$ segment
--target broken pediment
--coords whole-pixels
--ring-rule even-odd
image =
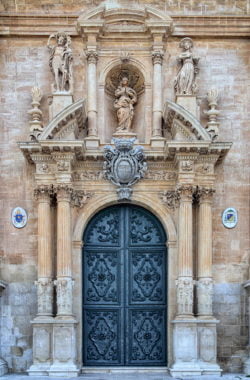
[[[112,33],[112,38],[119,38],[121,33],[128,33],[131,35],[136,32],[138,39],[138,35],[143,34],[144,38],[157,32],[161,31],[162,34],[169,35],[173,30],[173,22],[170,16],[167,15],[159,10],[149,6],[143,6],[127,4],[128,5],[120,5],[116,3],[111,3],[107,2],[107,3],[81,15],[78,19],[77,26],[78,33],[85,36],[91,33],[95,30],[96,34],[99,38],[103,38],[111,33]]]
[[[211,137],[196,117],[191,114],[191,113],[181,106],[169,100],[167,100],[164,107],[163,114],[165,134],[169,135],[171,140],[176,141],[190,141],[188,142],[204,140],[205,141],[211,141]]]

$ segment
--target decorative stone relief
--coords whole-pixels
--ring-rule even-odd
[[[34,196],[36,200],[40,200],[44,199],[47,200],[49,196],[51,198],[54,194],[54,189],[53,185],[40,185],[36,187],[34,191]]]
[[[210,327],[204,327],[200,329],[199,330],[199,337],[200,357],[203,361],[208,362],[215,362],[216,360],[216,328],[214,327],[208,328]]]
[[[179,194],[179,199],[184,201],[188,201],[192,200],[194,192],[195,192],[195,187],[191,185],[180,185],[177,189],[177,190]]]
[[[73,189],[71,185],[69,184],[60,184],[56,186],[55,185],[54,190],[57,196],[57,200],[66,201],[70,202],[72,197]]]
[[[196,76],[198,72],[198,63],[200,58],[196,56],[192,53],[193,43],[192,39],[188,37],[184,37],[180,42],[179,47],[183,49],[183,51],[176,60],[182,65],[175,79],[174,83],[174,87],[177,95],[193,95],[197,92],[198,88],[196,82]]]
[[[213,194],[215,193],[215,189],[208,187],[203,187],[199,186],[198,188],[197,186],[196,194],[197,200],[201,202],[208,201],[212,201]]]
[[[129,81],[128,77],[124,76],[120,82],[120,84],[115,92],[115,97],[116,99],[114,103],[114,107],[117,111],[118,127],[117,125],[116,132],[131,132],[131,126],[134,115],[134,106],[137,101],[137,94],[135,90],[128,86]]]
[[[102,180],[104,176],[104,175],[103,171],[99,171],[87,170],[86,171],[80,172],[73,172],[73,173],[72,177],[74,181],[87,180],[91,180],[89,181],[96,180]]]
[[[105,90],[109,95],[113,97],[117,88],[119,87],[120,83],[124,77],[128,78],[128,84],[136,93],[138,97],[144,92],[145,86],[143,77],[141,73],[133,66],[128,63],[129,59],[129,54],[125,52],[121,54],[120,60],[123,60],[122,69],[120,65],[111,70],[107,77],[105,85]]]
[[[53,283],[51,279],[47,278],[40,278],[39,280],[34,283],[37,287],[37,291],[38,309],[38,315],[47,315],[52,316],[52,310],[53,300],[52,302],[53,296]]]
[[[71,93],[73,90],[73,83],[72,64],[73,58],[72,51],[70,47],[71,43],[71,38],[65,32],[59,32],[55,34],[51,34],[47,42],[47,46],[50,51],[49,65],[54,77],[54,82],[53,86],[55,92],[67,92]],[[52,39],[56,39],[56,44],[51,44]]]
[[[157,181],[156,180],[164,181],[175,180],[177,176],[178,175],[174,172],[167,172],[163,170],[155,171],[151,170],[148,170],[145,174],[145,179]]]
[[[51,336],[50,328],[43,327],[39,326],[39,327],[35,326],[34,329],[33,341],[34,343],[33,349],[34,351],[34,361],[36,361],[42,363],[49,361],[51,355],[50,352],[51,347],[50,346],[50,334]]]
[[[200,278],[197,284],[197,288],[198,308],[198,314],[200,315],[211,316],[212,314],[212,307],[213,287],[213,282],[211,278]]]
[[[181,171],[188,172],[193,171],[193,162],[189,160],[185,161],[182,161],[181,164]]]
[[[200,164],[196,166],[196,172],[203,174],[212,174],[213,172],[213,166],[212,164],[204,163],[205,164]]]
[[[153,51],[152,54],[152,58],[153,64],[160,64],[162,65],[164,54],[162,51],[158,50],[159,51]]]
[[[174,210],[177,206],[179,203],[180,195],[178,191],[172,190],[168,190],[170,191],[165,191],[160,194],[160,196],[162,200],[170,210]]]
[[[31,117],[33,119],[29,122],[30,126],[30,136],[31,140],[37,140],[41,134],[43,130],[42,119],[42,112],[40,109],[40,104],[42,97],[42,93],[39,87],[33,87],[31,91],[32,99],[32,109],[28,111],[28,113]]]
[[[86,50],[85,53],[87,60],[88,64],[92,63],[96,65],[98,60],[98,55],[97,51],[93,50]]]
[[[116,148],[108,145],[104,147],[104,177],[109,180],[114,184],[120,188],[117,190],[118,198],[119,200],[126,199],[130,199],[132,194],[131,186],[139,180],[144,177],[145,173],[147,169],[147,165],[145,159],[143,148],[140,146],[133,147],[134,141],[135,143],[135,138],[127,139],[117,139],[113,139]]]
[[[72,291],[74,283],[74,281],[70,278],[65,277],[63,278],[59,278],[53,282],[56,286],[57,292],[57,305],[58,309],[56,314],[61,315],[71,316],[72,314]]]
[[[192,278],[188,277],[181,277],[176,281],[177,289],[177,299],[178,315],[192,314],[193,312],[193,282]]]
[[[204,112],[208,117],[209,121],[206,126],[206,128],[213,141],[217,139],[218,135],[219,127],[220,124],[217,120],[217,118],[220,113],[220,112],[217,108],[219,96],[219,92],[218,90],[214,88],[215,89],[210,89],[207,94],[207,99],[209,107],[209,110],[205,110]]]
[[[60,171],[69,171],[70,167],[70,163],[67,161],[65,161],[61,160],[57,162],[57,170]]]
[[[87,192],[84,190],[74,190],[71,195],[71,205],[74,205],[72,206],[82,208],[87,202],[91,197],[92,195],[91,193]]]
[[[41,163],[43,164],[38,164],[37,167],[37,172],[40,173],[49,173],[50,171],[49,165],[45,163]]]

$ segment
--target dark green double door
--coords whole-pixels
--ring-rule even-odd
[[[83,268],[83,365],[94,366],[120,365],[129,366],[153,366],[166,365],[166,243],[166,237],[161,224],[152,214],[140,207],[129,205],[118,205],[106,209],[95,215],[88,225],[84,235]]]

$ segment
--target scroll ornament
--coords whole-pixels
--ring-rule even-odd
[[[134,138],[127,139],[123,139],[113,138],[113,140],[115,147],[108,145],[104,147],[104,177],[109,180],[114,184],[119,187],[117,191],[118,196],[118,200],[131,199],[132,191],[131,186],[144,177],[147,167],[145,160],[144,152],[141,146],[132,147],[136,139]]]

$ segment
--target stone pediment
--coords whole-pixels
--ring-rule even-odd
[[[210,142],[211,138],[207,131],[201,124],[198,119],[183,107],[169,100],[167,100],[164,106],[163,116],[165,129],[171,136],[171,140],[176,141],[186,141],[188,142],[201,141],[201,140]]]
[[[86,127],[86,118],[87,120],[85,105],[85,100],[78,100],[78,101],[70,105],[64,109],[50,121],[48,125],[44,129],[40,136],[39,136],[38,140],[46,140],[50,139],[57,140],[66,140],[68,141],[73,140],[77,140],[85,137]]]
[[[147,31],[150,35],[159,31],[164,34],[169,35],[173,30],[173,22],[170,16],[167,15],[159,10],[149,6],[131,6],[130,4],[121,6],[115,4],[106,3],[88,12],[86,12],[79,17],[77,23],[77,29],[79,34],[86,35],[94,30],[100,39],[111,33],[113,38],[119,37],[118,34],[123,33],[127,33],[131,34],[136,32],[138,37],[138,33],[145,35]]]

